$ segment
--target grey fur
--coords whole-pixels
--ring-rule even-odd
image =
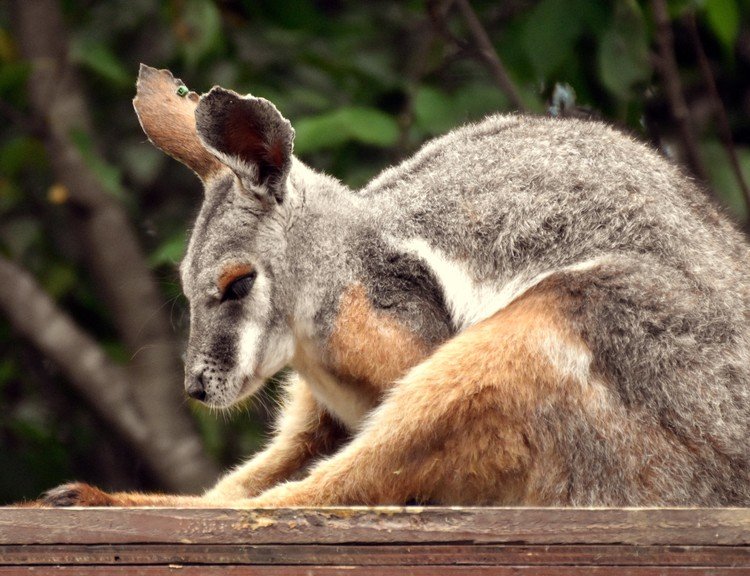
[[[598,122],[517,116],[493,116],[428,143],[414,158],[386,171],[361,191],[354,191],[290,158],[291,168],[276,183],[255,177],[249,193],[244,174],[227,175],[210,182],[182,269],[185,292],[191,302],[192,320],[187,377],[212,369],[207,389],[209,403],[225,406],[254,391],[267,373],[239,374],[237,344],[246,325],[258,330],[257,362],[276,368],[286,362],[303,367],[302,356],[327,357],[326,343],[336,317],[340,294],[353,282],[363,283],[372,301],[435,347],[465,327],[450,306],[434,269],[407,245],[415,238],[463,267],[470,282],[500,291],[511,282],[544,274],[575,302],[569,314],[593,354],[593,371],[602,381],[612,408],[603,414],[562,399],[539,407],[539,426],[530,437],[536,451],[550,462],[549,480],[540,480],[540,492],[549,503],[586,505],[631,504],[749,505],[750,499],[750,287],[748,247],[740,233],[681,171],[644,145]],[[254,266],[261,282],[247,301],[220,304],[215,275],[220,262],[247,262]],[[210,92],[198,107],[198,133],[222,160],[235,154],[211,131],[220,114]],[[280,115],[263,119],[275,131],[286,122]],[[282,203],[267,203],[262,198],[269,192]],[[596,264],[578,270],[575,265],[592,261]],[[564,485],[551,479],[569,477]]]

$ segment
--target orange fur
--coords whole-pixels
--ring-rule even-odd
[[[152,494],[143,494],[134,492],[120,493],[108,493],[84,483],[70,483],[58,487],[48,492],[41,502],[34,503],[35,507],[46,505],[61,506],[111,507],[115,506],[124,507],[140,506],[189,507],[198,507],[202,505],[201,498],[193,496],[187,496]]]
[[[251,273],[253,269],[250,265],[235,263],[226,266],[222,269],[217,280],[217,286],[221,294],[223,294],[227,287],[234,281],[241,277]]]
[[[520,504],[534,497],[534,488],[527,483],[533,472],[545,463],[538,461],[533,446],[535,408],[552,397],[575,395],[580,387],[571,385],[572,377],[560,372],[544,351],[546,339],[554,335],[556,345],[585,353],[585,345],[572,328],[555,291],[535,290],[511,304],[508,308],[453,338],[400,380],[363,429],[345,449],[312,469],[307,479],[278,486],[242,504],[246,506],[264,506],[403,503],[412,500],[475,504]]]
[[[138,94],[133,102],[141,125],[151,141],[162,150],[188,166],[204,180],[219,172],[226,171],[226,167],[202,146],[196,132],[195,111],[199,97],[194,91],[183,97],[178,96],[176,91],[181,82],[173,77],[168,70],[154,70],[147,67],[142,67],[138,83]]]
[[[346,437],[346,433],[336,421],[319,406],[306,383],[299,379],[293,379],[287,387],[287,398],[284,409],[284,418],[279,422],[277,432],[269,446],[248,462],[226,476],[206,495],[209,499],[230,502],[256,495],[298,472],[315,457],[333,452]]]
[[[203,496],[185,496],[129,492],[125,493],[107,493],[84,483],[67,484],[50,491],[41,501],[26,503],[27,507],[52,506],[117,506],[230,507],[243,500],[256,495],[299,472],[312,458],[331,453],[347,438],[346,433],[334,419],[320,408],[303,380],[295,379],[288,384],[285,411],[286,418],[279,424],[279,429],[272,442],[252,459],[224,477],[216,486]]]
[[[426,344],[393,318],[384,313],[378,313],[373,307],[362,284],[354,284],[345,291],[341,299],[337,321],[329,342],[331,369],[342,380],[358,384],[369,394],[378,398],[401,376],[424,359],[429,351]]]

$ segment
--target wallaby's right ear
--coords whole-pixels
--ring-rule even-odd
[[[201,97],[195,113],[198,134],[206,148],[210,150],[239,177],[244,187],[265,201],[274,200],[279,203],[283,201],[286,177],[291,167],[294,132],[289,121],[285,119],[271,102],[260,97],[243,96],[220,87],[216,87]]]
[[[141,64],[137,85],[137,93],[133,103],[142,128],[152,143],[166,153],[188,166],[205,182],[213,175],[227,168],[204,147],[196,133],[195,112],[199,98],[196,93],[188,91],[179,79],[175,79],[169,70],[158,70]]]

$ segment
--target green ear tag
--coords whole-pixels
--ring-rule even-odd
[[[189,92],[188,88],[184,85],[180,85],[176,90],[176,94],[181,97],[185,97],[188,93]]]

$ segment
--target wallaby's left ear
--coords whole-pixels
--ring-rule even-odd
[[[202,96],[195,112],[197,132],[205,147],[212,152],[237,175],[248,190],[262,196],[268,196],[281,203],[284,197],[286,178],[290,169],[294,135],[291,125],[280,113],[272,103],[264,99],[250,96],[243,97],[232,91],[215,86],[210,92]]]
[[[152,143],[165,152],[188,166],[205,182],[215,175],[226,171],[226,167],[204,147],[196,133],[195,112],[199,97],[196,93],[188,91],[186,87],[167,70],[157,70],[141,63],[137,85],[137,93],[133,102],[140,124]]]

